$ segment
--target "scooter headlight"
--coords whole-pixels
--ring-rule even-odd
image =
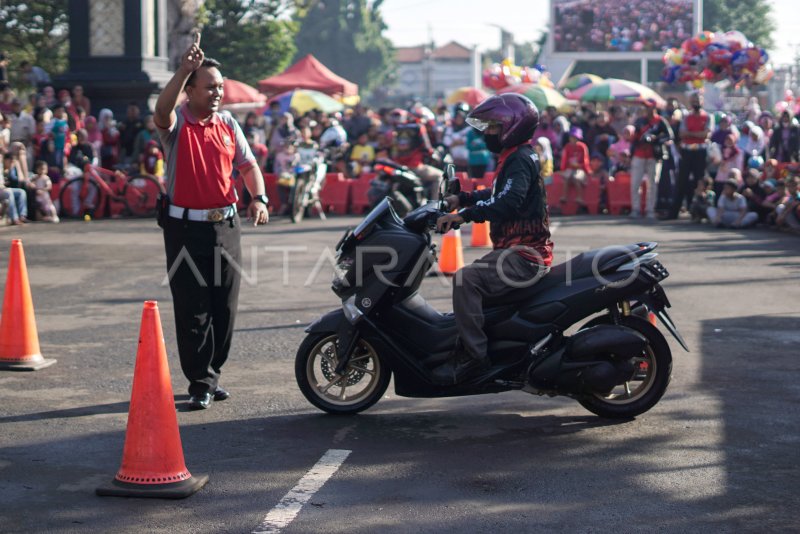
[[[339,290],[350,287],[350,283],[348,280],[348,276],[351,271],[354,264],[354,260],[352,257],[344,256],[339,258],[339,260],[334,270],[333,285],[335,290]]]

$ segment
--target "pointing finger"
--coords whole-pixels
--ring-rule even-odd
[[[198,47],[199,48],[201,40],[201,33],[199,30],[195,30],[194,41],[194,45]]]

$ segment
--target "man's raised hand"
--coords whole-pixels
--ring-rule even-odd
[[[204,59],[204,54],[200,46],[201,35],[198,30],[195,34],[194,41],[184,54],[181,61],[181,68],[185,73],[189,74],[195,71],[201,66]]]

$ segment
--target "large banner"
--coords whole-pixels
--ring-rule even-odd
[[[553,0],[552,38],[554,53],[610,53],[617,52],[640,53],[659,53],[668,48],[679,47],[682,42],[693,35],[695,0]]]

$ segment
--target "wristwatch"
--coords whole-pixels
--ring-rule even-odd
[[[266,195],[260,194],[262,195],[255,195],[253,198],[254,201],[260,202],[264,204],[264,205],[268,205],[268,198]]]

